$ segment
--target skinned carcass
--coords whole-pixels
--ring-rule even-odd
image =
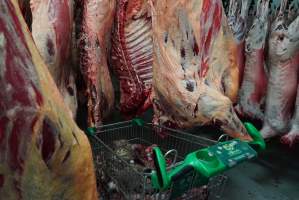
[[[77,91],[75,81],[74,67],[71,61],[72,34],[73,22],[73,4],[72,0],[31,0],[30,3],[32,14],[32,35],[35,43],[41,55],[45,61],[65,101],[71,110],[71,115],[75,118],[77,109]]]
[[[250,8],[251,0],[230,0],[229,5],[228,19],[228,23],[231,29],[234,36],[235,41],[237,44],[237,63],[239,74],[239,85],[241,85],[243,79],[243,75],[245,66],[245,36],[247,32],[248,13]]]
[[[0,94],[0,198],[5,200],[24,199],[38,200],[43,199],[70,199],[77,200],[81,199],[94,200],[98,199],[91,151],[89,143],[85,135],[77,126],[69,114],[69,109],[65,104],[51,76],[32,39],[16,0],[2,0],[0,4],[0,83],[1,87]]]
[[[114,91],[107,63],[107,55],[108,43],[110,39],[110,33],[113,21],[115,10],[115,0],[104,0],[100,1],[96,0],[81,1],[83,9],[83,17],[81,29],[79,45],[80,49],[80,60],[81,70],[87,86],[87,95],[88,103],[87,101],[88,113],[88,126],[92,127],[101,125],[103,119],[109,114],[113,107],[114,103]]]
[[[291,130],[286,135],[281,138],[282,142],[291,146],[295,143],[295,141],[299,139],[299,86],[297,86],[297,94],[295,106],[295,113],[294,113],[292,122],[291,126]],[[294,22],[293,21],[289,28],[290,32],[294,34],[292,38],[289,39],[293,42],[299,43],[299,33],[298,35],[299,29],[299,18],[298,16]],[[299,50],[297,50],[297,55],[295,63],[297,63],[297,69],[298,70],[299,70]],[[297,74],[298,76],[298,71]]]
[[[180,127],[189,127],[211,123],[220,122],[222,129],[233,137],[237,137],[247,140],[251,139],[240,120],[236,115],[233,108],[232,101],[225,95],[228,91],[231,95],[238,83],[238,73],[235,56],[236,48],[232,34],[226,20],[221,1],[217,0],[183,0],[179,1],[171,0],[161,0],[152,2],[153,20],[154,51],[153,74],[153,103],[155,111],[154,123],[164,124],[169,122]]]
[[[297,94],[295,107],[295,111],[291,126],[291,128],[289,132],[281,138],[282,143],[286,144],[290,146],[294,146],[293,145],[299,138],[299,86],[297,89]]]
[[[112,47],[111,58],[113,66],[120,83],[120,109],[124,116],[128,118],[141,114],[145,111],[152,105],[150,100],[152,83],[152,59],[153,55],[152,30],[151,18],[149,8],[146,0],[119,0],[117,6],[117,11],[115,19],[115,25],[112,38]]]
[[[250,29],[246,38],[246,46],[245,50],[246,54],[246,59],[245,63],[244,76],[241,87],[239,92],[239,96],[237,109],[240,114],[251,118],[256,119],[263,120],[263,112],[261,109],[262,105],[264,105],[267,88],[267,80],[266,55],[265,49],[266,41],[269,29],[269,20],[268,16],[269,12],[269,0],[258,0],[256,7],[256,14],[252,25]]]
[[[263,127],[261,131],[263,137],[268,138],[280,134],[284,134],[288,132],[295,102],[298,80],[299,52],[299,41],[298,37],[299,27],[299,19],[298,17],[289,24],[290,19],[288,19],[284,13],[287,5],[287,1],[283,0],[278,15],[272,24],[269,39],[269,79],[266,100],[265,118]]]

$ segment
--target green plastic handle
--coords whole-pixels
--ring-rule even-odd
[[[246,129],[249,135],[252,137],[253,141],[252,141],[248,143],[250,145],[256,150],[260,152],[260,151],[264,151],[266,148],[266,144],[262,136],[258,130],[256,129],[254,125],[248,122],[244,123]]]
[[[166,168],[166,162],[162,152],[161,151],[159,147],[154,147],[153,150],[153,158],[156,169],[155,174],[152,175],[152,183],[154,187],[155,188],[166,189],[170,184],[170,179],[167,173]]]
[[[185,176],[188,176],[189,172],[195,171],[194,172],[200,175],[200,184],[207,184],[209,178],[229,169],[235,166],[240,163],[250,159],[257,156],[257,151],[265,150],[266,146],[265,142],[259,131],[250,123],[244,123],[245,127],[247,130],[248,134],[252,137],[253,141],[247,143],[242,141],[238,139],[234,139],[229,141],[219,143],[215,145],[202,149],[189,153],[181,164],[167,171],[166,167],[166,162],[164,157],[159,147],[153,147],[154,157],[154,162],[156,169],[151,175],[153,187],[160,190],[164,190],[170,187],[171,183],[175,181],[180,179]]]
[[[201,184],[203,185],[208,183],[209,178],[226,170],[227,168],[217,157],[213,155],[209,155],[209,152],[207,148],[190,153],[187,155],[182,164],[181,164],[167,172],[166,167],[166,162],[164,157],[159,147],[153,147],[154,157],[154,162],[156,170],[154,172],[151,177],[152,181],[152,184],[154,188],[162,190],[166,190],[177,177],[182,177],[191,170],[195,170],[199,174],[201,175]]]

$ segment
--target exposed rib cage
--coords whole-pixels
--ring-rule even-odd
[[[118,4],[116,17],[115,20],[115,28],[112,41],[112,60],[114,67],[114,69],[120,81],[121,97],[120,103],[122,112],[127,115],[134,115],[142,112],[150,106],[149,99],[152,83],[152,60],[153,52],[151,19],[146,12],[139,15],[139,17],[133,16],[131,20],[126,16],[131,16],[126,9],[128,3],[121,0]],[[140,9],[140,4],[138,8]]]

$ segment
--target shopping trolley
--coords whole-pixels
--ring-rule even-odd
[[[227,179],[222,173],[226,170],[244,161],[248,160],[257,156],[257,152],[253,149],[262,150],[265,148],[265,144],[258,132],[251,124],[244,124],[254,140],[250,143],[243,142],[237,139],[225,141],[216,141],[190,134],[186,132],[152,124],[146,123],[140,119],[133,119],[135,120],[116,123],[90,129],[87,131],[91,143],[97,178],[97,183],[102,195],[101,199],[125,199],[129,200],[146,199],[164,200],[173,199],[192,199],[196,200],[211,199],[219,199],[223,193]],[[138,146],[142,146],[146,155],[147,165],[138,163],[135,158],[137,153],[132,150]]]

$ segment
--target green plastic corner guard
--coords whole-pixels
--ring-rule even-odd
[[[264,151],[266,148],[266,144],[262,136],[258,130],[256,129],[254,125],[248,122],[247,121],[244,125],[248,133],[252,138],[253,139],[249,144],[259,152],[260,151]]]
[[[229,141],[219,143],[210,147],[205,148],[188,154],[185,158],[183,162],[179,165],[173,168],[168,172],[165,159],[159,147],[153,147],[154,155],[154,159],[156,170],[152,172],[151,178],[153,188],[163,191],[169,188],[175,176],[184,176],[186,170],[193,170],[200,175],[201,179],[202,179],[201,184],[203,185],[208,183],[209,178],[229,169],[246,160],[257,156],[257,151],[261,151],[265,150],[266,146],[264,140],[258,130],[250,123],[246,122],[244,124],[247,131],[253,140],[249,142],[243,142],[238,139],[234,139]],[[232,145],[236,145],[236,149],[225,151],[229,154],[216,155],[219,148],[231,147]],[[234,165],[227,164],[231,162],[235,162]]]
[[[96,131],[96,127],[88,127],[86,131],[86,134],[90,136],[91,136],[95,135]]]
[[[132,125],[140,126],[144,126],[145,123],[144,120],[143,120],[139,118],[135,118],[131,120]],[[96,133],[96,129],[97,131],[96,127],[88,127],[86,130],[86,134],[90,136],[94,136]]]
[[[140,118],[136,118],[132,119],[132,124],[135,125],[140,126],[144,126],[145,123],[144,120],[143,120]]]

